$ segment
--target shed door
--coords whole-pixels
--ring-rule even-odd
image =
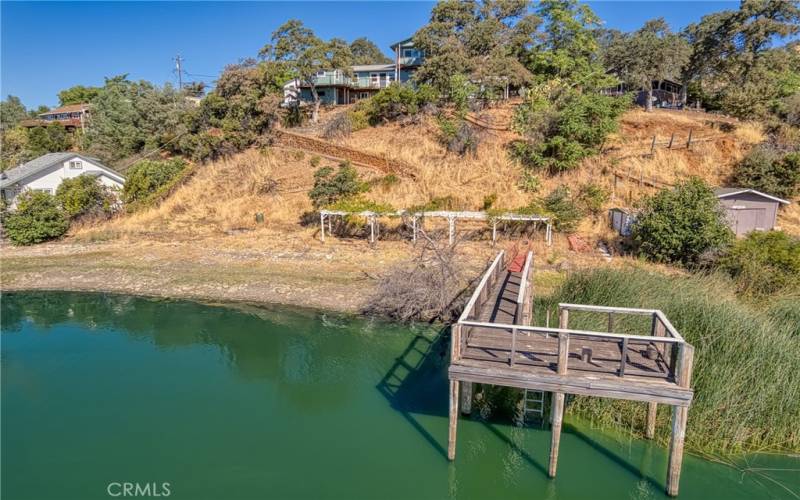
[[[733,211],[735,226],[734,228],[736,235],[743,235],[754,230],[764,230],[765,209],[761,208],[746,208]]]

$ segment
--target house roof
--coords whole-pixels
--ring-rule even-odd
[[[413,46],[412,36],[403,40],[394,43],[390,45],[390,48],[394,50],[398,45],[402,46],[409,47]]]
[[[743,193],[752,193],[782,204],[791,204],[788,200],[783,199],[752,189],[746,188],[729,187],[725,188],[718,188],[714,189],[715,195],[719,198],[723,198]]]
[[[75,104],[63,106],[49,110],[49,111],[40,114],[37,116],[43,116],[53,114],[66,113],[79,112],[86,109],[90,106],[84,102],[80,104]]]
[[[49,153],[6,171],[0,174],[0,188],[5,188],[15,184],[29,177],[45,170],[55,165],[76,157],[95,164],[110,173],[112,178],[116,175],[122,183],[126,179],[120,174],[102,164],[99,159],[71,152],[58,152],[56,153]]]
[[[373,64],[369,65],[356,65],[352,66],[352,71],[356,72],[373,71],[383,71],[394,70],[395,66],[394,64]]]

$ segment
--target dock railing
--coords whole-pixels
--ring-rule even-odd
[[[452,326],[451,333],[451,359],[460,359],[462,350],[469,331],[465,332],[462,325],[471,318],[476,318],[480,315],[481,309],[488,299],[491,290],[502,275],[505,265],[505,258],[506,254],[505,250],[501,250],[492,262],[487,269],[478,285],[471,296],[460,317],[457,323]]]
[[[514,322],[518,324],[527,325],[531,325],[532,313],[532,280],[533,258],[533,251],[528,251],[522,273],[520,285],[518,294]]]

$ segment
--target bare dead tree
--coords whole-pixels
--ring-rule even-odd
[[[417,229],[422,243],[419,254],[410,261],[399,265],[388,271],[380,280],[376,292],[365,310],[366,313],[388,316],[401,321],[432,321],[439,320],[448,321],[456,316],[465,302],[466,288],[469,284],[462,267],[459,263],[456,251],[458,240],[451,245],[446,241],[434,241],[423,229]]]

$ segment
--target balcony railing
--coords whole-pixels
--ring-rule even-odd
[[[378,89],[387,87],[395,80],[383,79],[374,79],[370,77],[350,77],[343,75],[326,75],[314,77],[314,81],[317,86],[336,85],[340,85],[349,86],[353,88],[373,88]]]

